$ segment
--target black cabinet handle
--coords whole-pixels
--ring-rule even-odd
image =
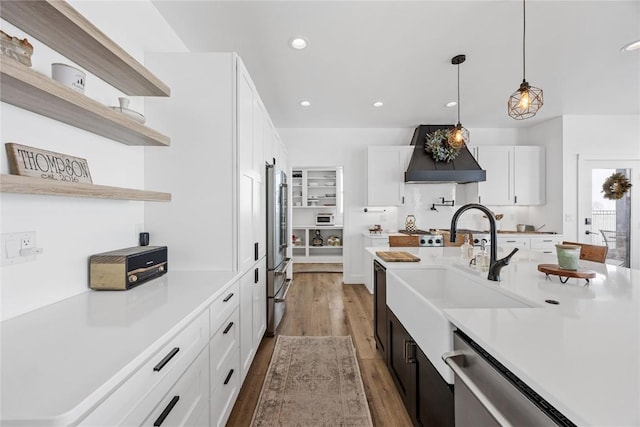
[[[159,427],[164,421],[179,400],[179,396],[174,396],[167,406],[165,408],[158,418],[156,420],[153,425],[155,427]]]
[[[255,268],[254,273],[254,283],[258,283],[259,279],[259,269],[257,268]]]
[[[410,363],[408,364],[416,363],[415,350],[415,342],[408,340],[404,340],[404,355],[405,363]]]
[[[258,260],[259,254],[258,256],[259,248],[259,243],[257,242],[255,242],[254,247],[254,260]]]
[[[155,371],[160,371],[179,351],[179,347],[175,347],[152,369]]]
[[[518,204],[517,203],[517,196],[514,196],[514,203]]]
[[[223,384],[226,385],[228,384],[235,370],[231,369],[228,374]]]
[[[234,323],[232,322],[230,322],[225,329],[224,328],[223,334],[227,334],[232,327]]]
[[[230,293],[230,294],[226,296],[223,300],[223,302],[227,302],[232,298],[234,294],[232,293]]]

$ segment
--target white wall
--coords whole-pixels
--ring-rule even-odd
[[[542,231],[554,231],[558,233],[563,233],[563,223],[564,195],[562,181],[563,183],[563,117],[557,117],[526,129],[524,137],[527,145],[540,145],[545,147],[546,179],[546,205],[529,207],[530,223],[538,227],[545,225]]]
[[[140,202],[10,194],[1,193],[0,198],[0,232],[5,233],[36,230],[37,245],[45,249],[35,262],[3,267],[0,270],[1,319],[6,319],[58,301],[88,290],[88,256],[92,254],[137,245],[136,228],[143,226],[144,204]],[[59,152],[87,159],[94,183],[131,188],[144,188],[142,147],[131,147],[61,123],[2,102],[0,106],[1,143],[12,142]],[[126,2],[107,2],[71,1],[74,7],[118,43],[142,63],[145,50],[187,50],[182,42],[168,26],[150,1]],[[34,47],[33,69],[50,76],[50,63],[55,62],[73,63],[7,22],[1,21],[2,29],[11,35],[28,38]],[[106,105],[117,105],[117,98],[124,95],[95,76],[87,75],[85,94]],[[142,98],[131,97],[130,108],[143,113]],[[8,164],[4,148],[1,152],[0,173],[8,173]],[[138,25],[141,16],[145,16],[145,27]]]
[[[640,159],[640,116],[635,115],[607,116],[580,116],[571,115],[563,117],[563,182],[562,186],[564,205],[563,213],[564,217],[564,234],[566,239],[576,241],[577,237],[578,205],[577,195],[578,181],[578,156],[596,158],[601,155],[603,158]],[[633,185],[640,185],[636,181]]]

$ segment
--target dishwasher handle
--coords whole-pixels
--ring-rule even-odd
[[[464,383],[472,394],[476,397],[478,401],[487,411],[497,423],[504,427],[513,427],[512,425],[500,411],[488,398],[463,370],[465,354],[465,352],[461,350],[455,350],[443,354],[442,359],[453,371],[456,376]]]

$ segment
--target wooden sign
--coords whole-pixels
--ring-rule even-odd
[[[92,183],[91,177],[88,164],[85,159],[74,157],[59,153],[13,143],[6,143],[5,145],[11,174],[17,175],[34,177],[56,181],[60,181],[74,183]]]

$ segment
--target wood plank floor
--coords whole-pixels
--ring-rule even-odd
[[[336,336],[351,335],[354,343],[366,394],[374,425],[400,427],[412,425],[391,377],[380,354],[376,349],[373,334],[373,299],[364,285],[342,285],[342,273],[305,273],[294,275],[293,283],[287,295],[287,311],[279,328],[278,334],[294,336]],[[275,337],[265,337],[260,345],[229,419],[227,426],[249,426],[275,345]]]

